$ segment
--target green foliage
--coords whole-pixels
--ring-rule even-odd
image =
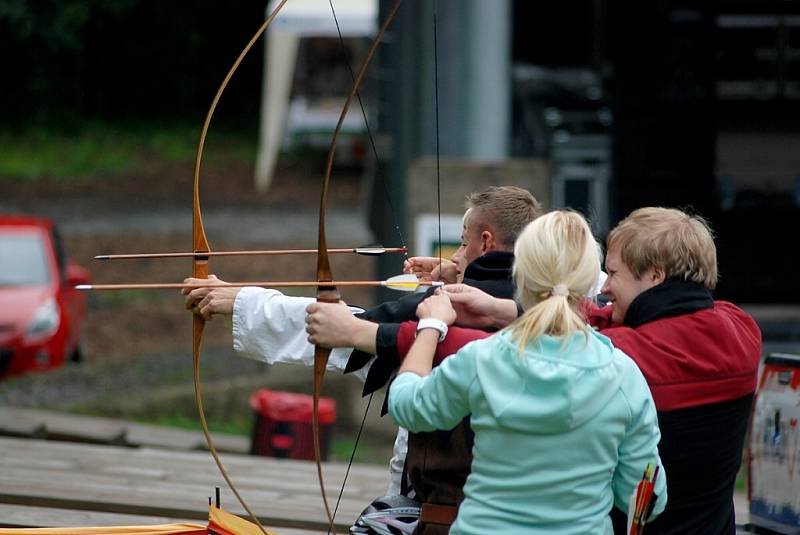
[[[106,178],[158,163],[190,163],[194,161],[201,126],[181,123],[165,124],[157,122],[115,123],[86,122],[82,128],[76,130],[33,127],[20,131],[6,130],[0,132],[0,181],[22,181],[46,178],[65,180]],[[215,146],[224,145],[224,150],[210,151],[206,156],[206,163],[222,165],[239,162],[252,162],[255,157],[257,137],[252,132],[216,131],[212,133]]]
[[[6,132],[0,134],[0,179],[30,180],[41,177],[46,177],[60,179],[82,177],[97,173],[108,173],[123,172],[132,168],[138,160],[137,152],[127,143],[121,143],[112,135],[108,136],[96,131],[73,136],[62,134],[51,134],[42,130],[37,130],[25,135],[17,135]]]

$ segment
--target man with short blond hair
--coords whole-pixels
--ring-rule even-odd
[[[663,514],[646,528],[649,534],[735,534],[735,521],[733,499],[734,485],[739,469],[761,354],[760,330],[753,319],[731,303],[713,300],[711,293],[717,283],[717,257],[712,233],[705,219],[675,209],[652,207],[635,210],[609,234],[606,265],[609,276],[602,291],[612,299],[611,310],[598,309],[592,319],[612,341],[635,360],[648,381],[658,412],[662,438],[659,448],[667,475],[669,502]],[[617,532],[623,532],[624,518],[616,518]]]
[[[588,310],[589,321],[636,362],[648,382],[657,409],[662,438],[658,448],[667,476],[669,501],[664,512],[646,527],[647,534],[733,535],[735,531],[733,496],[736,477],[741,465],[742,451],[761,358],[761,336],[756,321],[735,305],[711,298],[717,281],[716,249],[710,227],[703,218],[671,208],[649,207],[634,211],[609,233],[606,261],[607,278],[601,292],[611,299],[611,305]],[[466,286],[444,287],[458,312],[457,323],[501,328],[517,318],[517,305],[511,300],[498,300]],[[437,358],[442,358],[468,342],[485,336],[481,332],[453,328],[440,346]],[[397,335],[401,349],[409,346],[415,327],[412,323],[402,326]],[[625,514],[615,509],[612,514],[616,534],[625,533]]]

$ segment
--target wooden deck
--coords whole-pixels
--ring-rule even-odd
[[[204,448],[203,434],[115,420],[5,407],[0,409],[0,436],[0,451],[0,527],[42,527],[144,525],[191,521],[199,524],[207,519],[208,501],[216,486],[220,486],[222,507],[233,513],[246,516],[233,495],[227,488],[208,451],[190,451],[182,448]],[[266,526],[281,535],[309,535],[328,532],[314,463],[252,456],[233,452],[248,451],[248,441],[243,437],[214,437],[228,452],[220,455],[240,493]],[[337,532],[342,534],[368,503],[385,492],[388,482],[388,466],[355,465],[351,469],[336,519]],[[346,467],[339,463],[324,463],[323,467],[329,504],[334,508]],[[744,526],[749,520],[748,505],[745,494],[735,493],[736,523]]]
[[[154,447],[164,449],[193,450],[207,450],[205,436],[200,432],[139,423],[125,420],[81,415],[37,409],[28,409],[12,407],[0,407],[0,436],[21,437],[76,442],[136,447]],[[215,434],[214,439],[218,452],[237,453],[249,453],[250,442],[246,437],[220,434]]]
[[[225,484],[209,452],[171,450],[148,447],[137,448],[53,441],[25,438],[0,438],[0,525],[7,527],[41,527],[157,524],[180,521],[201,522],[207,518],[209,496],[213,496],[215,486],[221,487],[222,508],[245,517],[244,511]],[[240,493],[264,525],[284,535],[298,535],[328,531],[314,463],[229,453],[222,455],[222,461]],[[388,482],[387,469],[379,466],[356,465],[351,468],[336,518],[337,531],[342,533],[370,501],[384,493]],[[329,504],[334,508],[347,466],[339,463],[324,463],[323,468]]]

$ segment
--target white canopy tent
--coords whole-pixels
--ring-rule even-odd
[[[329,0],[289,0],[278,14],[265,35],[264,71],[262,88],[259,145],[256,166],[255,186],[257,191],[263,192],[269,188],[282,142],[291,96],[291,90],[300,39],[304,37],[339,37]],[[334,3],[337,18],[343,37],[372,37],[377,31],[378,0],[340,0]],[[267,7],[267,16],[275,7],[279,0],[270,0]],[[352,120],[363,120],[354,115]]]

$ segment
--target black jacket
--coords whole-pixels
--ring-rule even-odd
[[[359,318],[379,323],[376,339],[377,358],[371,367],[364,385],[363,396],[368,395],[386,385],[401,363],[397,351],[397,333],[402,322],[416,319],[416,310],[419,303],[430,295],[435,289],[431,288],[425,292],[415,293],[394,301],[381,304],[362,313]],[[514,256],[512,252],[494,251],[481,256],[469,264],[465,270],[463,283],[480,289],[496,297],[503,298],[514,298],[514,286],[511,278]],[[373,355],[355,349],[352,354],[345,369],[345,374],[360,369],[372,359]]]
[[[645,534],[654,535],[732,535],[736,532],[733,496],[736,477],[740,467],[761,352],[760,333],[754,321],[741,310],[728,303],[713,300],[710,293],[697,283],[669,279],[662,284],[643,292],[633,300],[624,319],[624,325],[600,330],[636,362],[649,384],[657,410],[661,437],[659,452],[666,473],[668,499],[665,511],[645,527]],[[614,508],[612,518],[616,535],[627,533],[625,513]]]

